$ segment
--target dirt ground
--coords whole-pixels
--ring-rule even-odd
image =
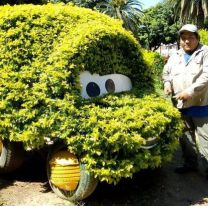
[[[57,197],[50,189],[47,183],[47,179],[45,173],[45,167],[43,162],[37,157],[31,157],[18,172],[8,175],[0,176],[0,206],[78,206],[208,206],[208,181],[205,177],[202,172],[186,174],[187,175],[178,175],[174,173],[174,169],[179,163],[181,158],[180,149],[175,154],[172,162],[158,169],[154,170],[143,171],[137,174],[131,179],[123,180],[116,186],[100,183],[93,194],[88,198],[82,202],[72,203],[68,202]]]

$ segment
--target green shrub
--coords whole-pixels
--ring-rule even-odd
[[[77,117],[77,131],[76,135],[71,135],[68,139],[69,148],[76,153],[82,154],[85,150],[85,160],[88,166],[88,169],[93,172],[102,180],[116,183],[123,177],[131,177],[133,173],[149,167],[154,168],[171,159],[171,156],[178,143],[178,138],[181,134],[180,116],[177,110],[175,109],[163,99],[153,96],[147,96],[143,98],[137,98],[132,95],[110,95],[106,97],[95,99],[87,104],[83,105],[80,109],[79,117]],[[149,150],[145,150],[140,147],[145,143],[147,138],[160,136],[160,142],[157,147]]]
[[[148,69],[141,53],[141,48],[131,34],[122,28],[121,23],[106,16],[86,9],[74,7],[70,5],[55,5],[49,4],[42,6],[24,5],[12,7],[8,6],[0,7],[0,69],[1,73],[0,80],[0,130],[1,138],[13,141],[20,141],[31,148],[39,148],[44,146],[46,137],[54,141],[61,141],[68,146],[69,150],[83,157],[82,161],[86,163],[89,171],[101,180],[117,183],[122,177],[131,177],[133,173],[148,167],[157,167],[170,158],[181,132],[181,125],[179,113],[166,101],[162,98],[156,97],[150,93],[154,91],[152,71]],[[132,91],[120,94],[111,94],[101,97],[86,100],[80,97],[81,86],[79,80],[79,73],[86,70],[101,75],[115,73],[120,73],[130,77],[133,84]],[[150,137],[160,137],[160,141],[156,147],[150,150],[144,150],[140,147]]]
[[[142,51],[143,57],[147,65],[152,71],[155,83],[156,90],[157,89],[162,89],[162,73],[165,63],[165,59],[157,52],[152,51],[143,49]]]
[[[199,29],[200,38],[200,42],[205,45],[208,45],[208,31],[205,29],[201,29],[200,31]]]

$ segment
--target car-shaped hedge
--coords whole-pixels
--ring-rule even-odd
[[[159,167],[165,162],[171,159],[173,151],[176,147],[182,128],[179,113],[167,100],[154,94],[154,83],[151,68],[148,68],[142,55],[140,46],[131,33],[122,28],[122,23],[104,15],[90,10],[69,5],[56,4],[58,5],[47,4],[49,5],[34,5],[6,6],[0,7],[0,134],[1,138],[0,153],[0,172],[11,172],[18,168],[24,159],[25,151],[47,149],[47,171],[48,179],[52,189],[60,196],[69,200],[81,200],[89,196],[95,190],[98,180],[116,184],[122,178],[128,178],[142,169]]]

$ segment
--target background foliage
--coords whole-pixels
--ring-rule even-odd
[[[138,29],[138,35],[141,45],[146,48],[152,50],[156,50],[163,42],[163,44],[167,44],[176,42],[177,38],[177,32],[180,26],[179,21],[178,23],[178,18],[175,18],[174,13],[174,9],[168,3],[164,2],[165,3],[160,3],[155,6],[150,8],[146,10],[145,11],[144,15],[140,18],[141,23]]]
[[[163,89],[162,74],[163,69],[165,64],[165,58],[162,56],[157,52],[152,51],[144,49],[142,51],[143,57],[145,61],[149,68],[151,68],[154,78],[154,82],[156,90],[158,91],[162,89]]]
[[[203,45],[208,45],[208,30],[204,29],[200,29],[202,30],[199,30],[200,38],[200,43],[205,44]]]
[[[165,0],[174,8],[175,14],[176,16],[180,16],[180,22],[183,24],[192,23],[197,25],[199,29],[200,28],[207,28],[208,24],[207,25],[208,15],[208,1],[206,0]]]

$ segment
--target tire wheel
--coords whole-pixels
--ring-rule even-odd
[[[52,152],[54,153],[50,154],[47,162],[47,174],[49,183],[52,189],[57,195],[63,199],[65,199],[71,201],[77,201],[85,199],[93,193],[97,186],[98,181],[95,179],[93,175],[86,171],[86,167],[85,164],[80,163],[76,157],[76,156],[65,150],[65,151],[61,150],[63,151]],[[73,159],[73,161],[70,160],[71,164],[63,165],[65,166],[55,163],[54,165],[54,160],[60,160],[63,162],[65,162],[70,159]],[[69,188],[69,185],[73,185],[71,186]],[[63,155],[64,153],[64,157],[63,159]]]
[[[24,151],[23,147],[21,143],[5,141],[0,140],[0,173],[7,173],[12,172],[19,168],[22,164],[24,160]]]
[[[158,143],[160,138],[158,137],[154,137],[152,138],[148,138],[146,141],[145,145],[142,145],[141,148],[144,149],[150,149],[155,147],[155,145],[156,147]]]

